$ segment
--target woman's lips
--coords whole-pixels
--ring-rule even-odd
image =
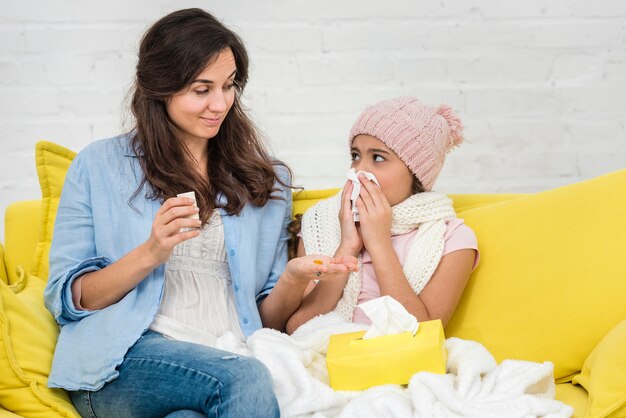
[[[201,117],[200,119],[206,124],[209,126],[218,126],[221,122],[221,118],[209,118]]]

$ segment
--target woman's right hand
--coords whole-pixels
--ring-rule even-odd
[[[198,208],[193,204],[193,200],[185,197],[173,197],[166,200],[156,213],[152,226],[150,237],[145,244],[147,250],[153,260],[155,266],[163,264],[168,260],[175,246],[180,243],[200,235],[201,220],[189,218],[189,216],[198,213]],[[182,230],[182,228],[194,228],[190,230]]]
[[[347,182],[343,189],[341,199],[341,207],[339,213],[339,218],[341,233],[341,239],[340,244],[335,255],[346,255],[357,256],[361,251],[363,247],[363,241],[360,233],[354,221],[352,211],[352,206],[350,198],[351,192],[352,194],[353,185],[351,181],[347,181]]]

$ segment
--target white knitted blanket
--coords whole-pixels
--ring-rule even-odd
[[[433,192],[426,192],[413,195],[404,201],[392,207],[392,220],[391,235],[398,235],[419,229],[409,249],[403,269],[408,281],[416,295],[420,293],[432,276],[440,261],[443,252],[446,221],[456,218],[451,200],[445,195]],[[321,254],[333,256],[340,243],[340,225],[338,216],[341,203],[341,193],[316,204],[305,213],[302,220],[302,237],[306,254]],[[361,257],[359,257],[359,271],[351,273],[335,311],[347,320],[351,320],[362,287],[361,265]]]
[[[313,319],[300,327],[292,336],[270,329],[260,329],[249,337],[245,347],[233,336],[219,338],[217,348],[253,357],[263,362],[272,374],[274,387],[283,417],[312,418],[366,418],[370,417],[407,418],[413,417],[428,418],[568,418],[573,414],[573,408],[554,399],[555,389],[552,362],[537,363],[528,361],[506,360],[498,365],[492,355],[479,343],[450,337],[446,342],[448,353],[447,374],[443,375],[425,372],[414,374],[407,387],[396,385],[377,386],[364,391],[337,391],[330,388],[325,360],[330,335],[367,329],[366,325],[347,322],[334,311]]]

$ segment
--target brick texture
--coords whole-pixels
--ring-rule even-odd
[[[626,3],[622,0],[527,0],[519,3],[490,0],[449,0],[436,2],[353,0],[268,0],[190,1],[152,0],[92,2],[77,0],[0,0],[0,213],[11,201],[40,197],[34,164],[34,143],[40,139],[55,141],[76,150],[97,139],[114,136],[130,124],[125,98],[132,81],[138,40],[149,25],[164,14],[181,7],[204,7],[242,35],[251,56],[251,80],[244,99],[275,154],[293,167],[297,183],[310,189],[341,186],[349,161],[345,138],[354,119],[365,106],[396,95],[414,95],[431,104],[446,102],[456,109],[466,125],[467,142],[449,157],[436,189],[447,192],[534,192],[590,178],[626,166]]]

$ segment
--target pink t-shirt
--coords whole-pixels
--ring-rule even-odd
[[[442,256],[458,250],[467,249],[472,249],[476,250],[476,254],[473,269],[475,269],[479,260],[479,256],[476,237],[472,229],[463,223],[463,219],[456,219],[447,223],[447,227],[444,237],[444,248]],[[365,250],[362,251],[362,287],[356,304],[359,304],[377,298],[381,296],[373,265],[369,253]],[[398,257],[400,264],[403,266],[412,241],[417,233],[417,229],[407,233],[391,237],[393,247]],[[371,322],[362,310],[357,307],[354,312],[352,321],[356,323],[370,324]]]

